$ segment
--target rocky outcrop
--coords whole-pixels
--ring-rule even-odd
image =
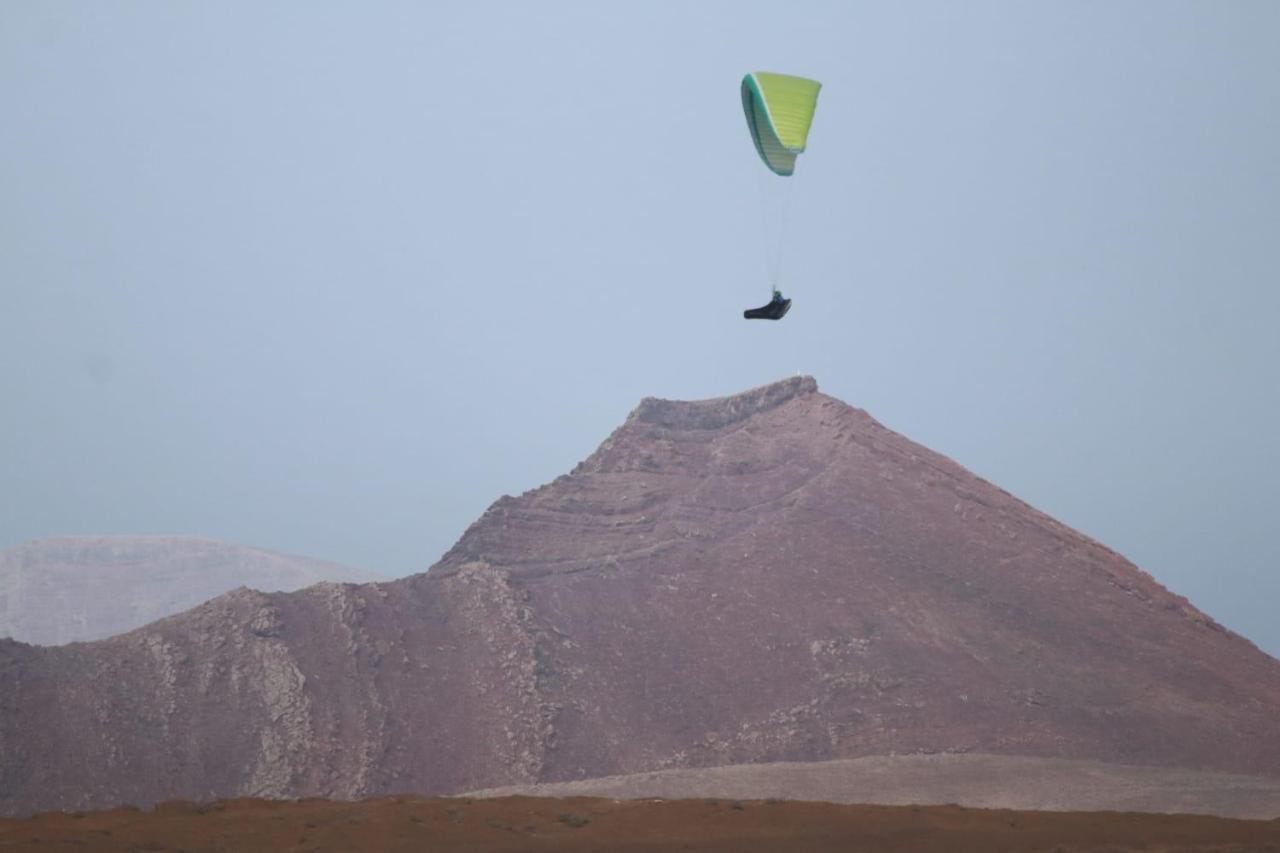
[[[333,563],[242,546],[199,537],[156,535],[120,535],[112,536],[66,536],[29,542],[0,552],[0,635],[35,644],[52,645],[99,639],[119,634],[190,608],[237,587],[291,591],[322,581],[366,581],[382,579],[373,573]]]
[[[234,591],[191,611],[109,640],[59,649],[0,642],[0,809],[9,812],[246,795],[360,797],[392,792],[440,793],[671,769],[900,754],[985,754],[1093,761],[1280,777],[1280,663],[1215,623],[1118,555],[798,378],[720,400],[693,403],[649,400],[570,474],[529,493],[497,500],[430,572],[390,583],[317,586],[290,594]]]

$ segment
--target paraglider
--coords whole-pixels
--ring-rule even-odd
[[[764,165],[778,178],[789,178],[794,174],[797,157],[805,150],[821,84],[813,79],[765,72],[753,72],[743,78],[741,89],[743,108],[751,138]],[[778,285],[782,238],[780,233],[775,242],[767,239],[766,251],[771,253],[771,301],[764,306],[744,311],[744,319],[781,319],[789,311],[791,299],[783,297]],[[765,219],[780,216],[785,227],[786,206],[765,199]]]
[[[791,300],[782,296],[781,291],[775,289],[770,302],[760,308],[750,309],[743,312],[745,319],[761,319],[780,320],[790,308]]]

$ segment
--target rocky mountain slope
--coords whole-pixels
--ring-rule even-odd
[[[1280,776],[1280,663],[1224,629],[1116,554],[817,389],[812,379],[796,378],[723,399],[698,402],[645,400],[605,443],[571,473],[525,495],[497,500],[430,573],[362,586],[326,584],[293,593],[234,592],[132,633],[87,645],[47,649],[0,641],[0,809],[7,813],[245,795],[358,797],[390,792],[441,793],[686,767],[916,753],[981,753],[1046,757]]]
[[[29,542],[0,552],[0,635],[29,643],[51,645],[98,639],[121,633],[190,608],[241,585],[266,590],[292,591],[320,581],[367,581],[380,579],[373,573],[332,563],[190,536],[116,535],[112,536],[67,536]]]

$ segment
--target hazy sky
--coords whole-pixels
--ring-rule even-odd
[[[803,371],[839,397],[1116,549],[1231,628],[1280,655],[1280,540],[1276,533],[1280,471],[1280,2],[850,3],[667,3],[0,2],[0,546],[65,533],[186,532],[327,558],[399,575],[429,567],[493,499],[550,481],[589,454],[645,395],[692,399],[727,394]],[[795,180],[782,283],[796,305],[783,323],[746,323],[739,313],[768,295],[757,160],[742,118],[738,82],[751,69],[803,74],[826,84]]]

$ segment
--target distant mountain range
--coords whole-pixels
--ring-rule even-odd
[[[1280,777],[1280,663],[1225,629],[1115,553],[818,389],[811,378],[795,378],[722,399],[694,402],[646,399],[589,458],[545,487],[496,501],[429,573],[381,584],[315,586],[294,593],[231,592],[175,617],[99,642],[52,649],[0,641],[0,810],[8,813],[237,796],[352,798],[395,792],[439,793],[712,766],[930,754],[1021,756]]]
[[[112,536],[68,536],[32,541],[0,552],[0,637],[8,636],[27,643],[50,645],[99,639],[122,633],[190,608],[240,586],[273,591],[291,591],[322,581],[366,581],[386,579],[374,573],[315,559],[284,554],[192,536],[116,535]]]

